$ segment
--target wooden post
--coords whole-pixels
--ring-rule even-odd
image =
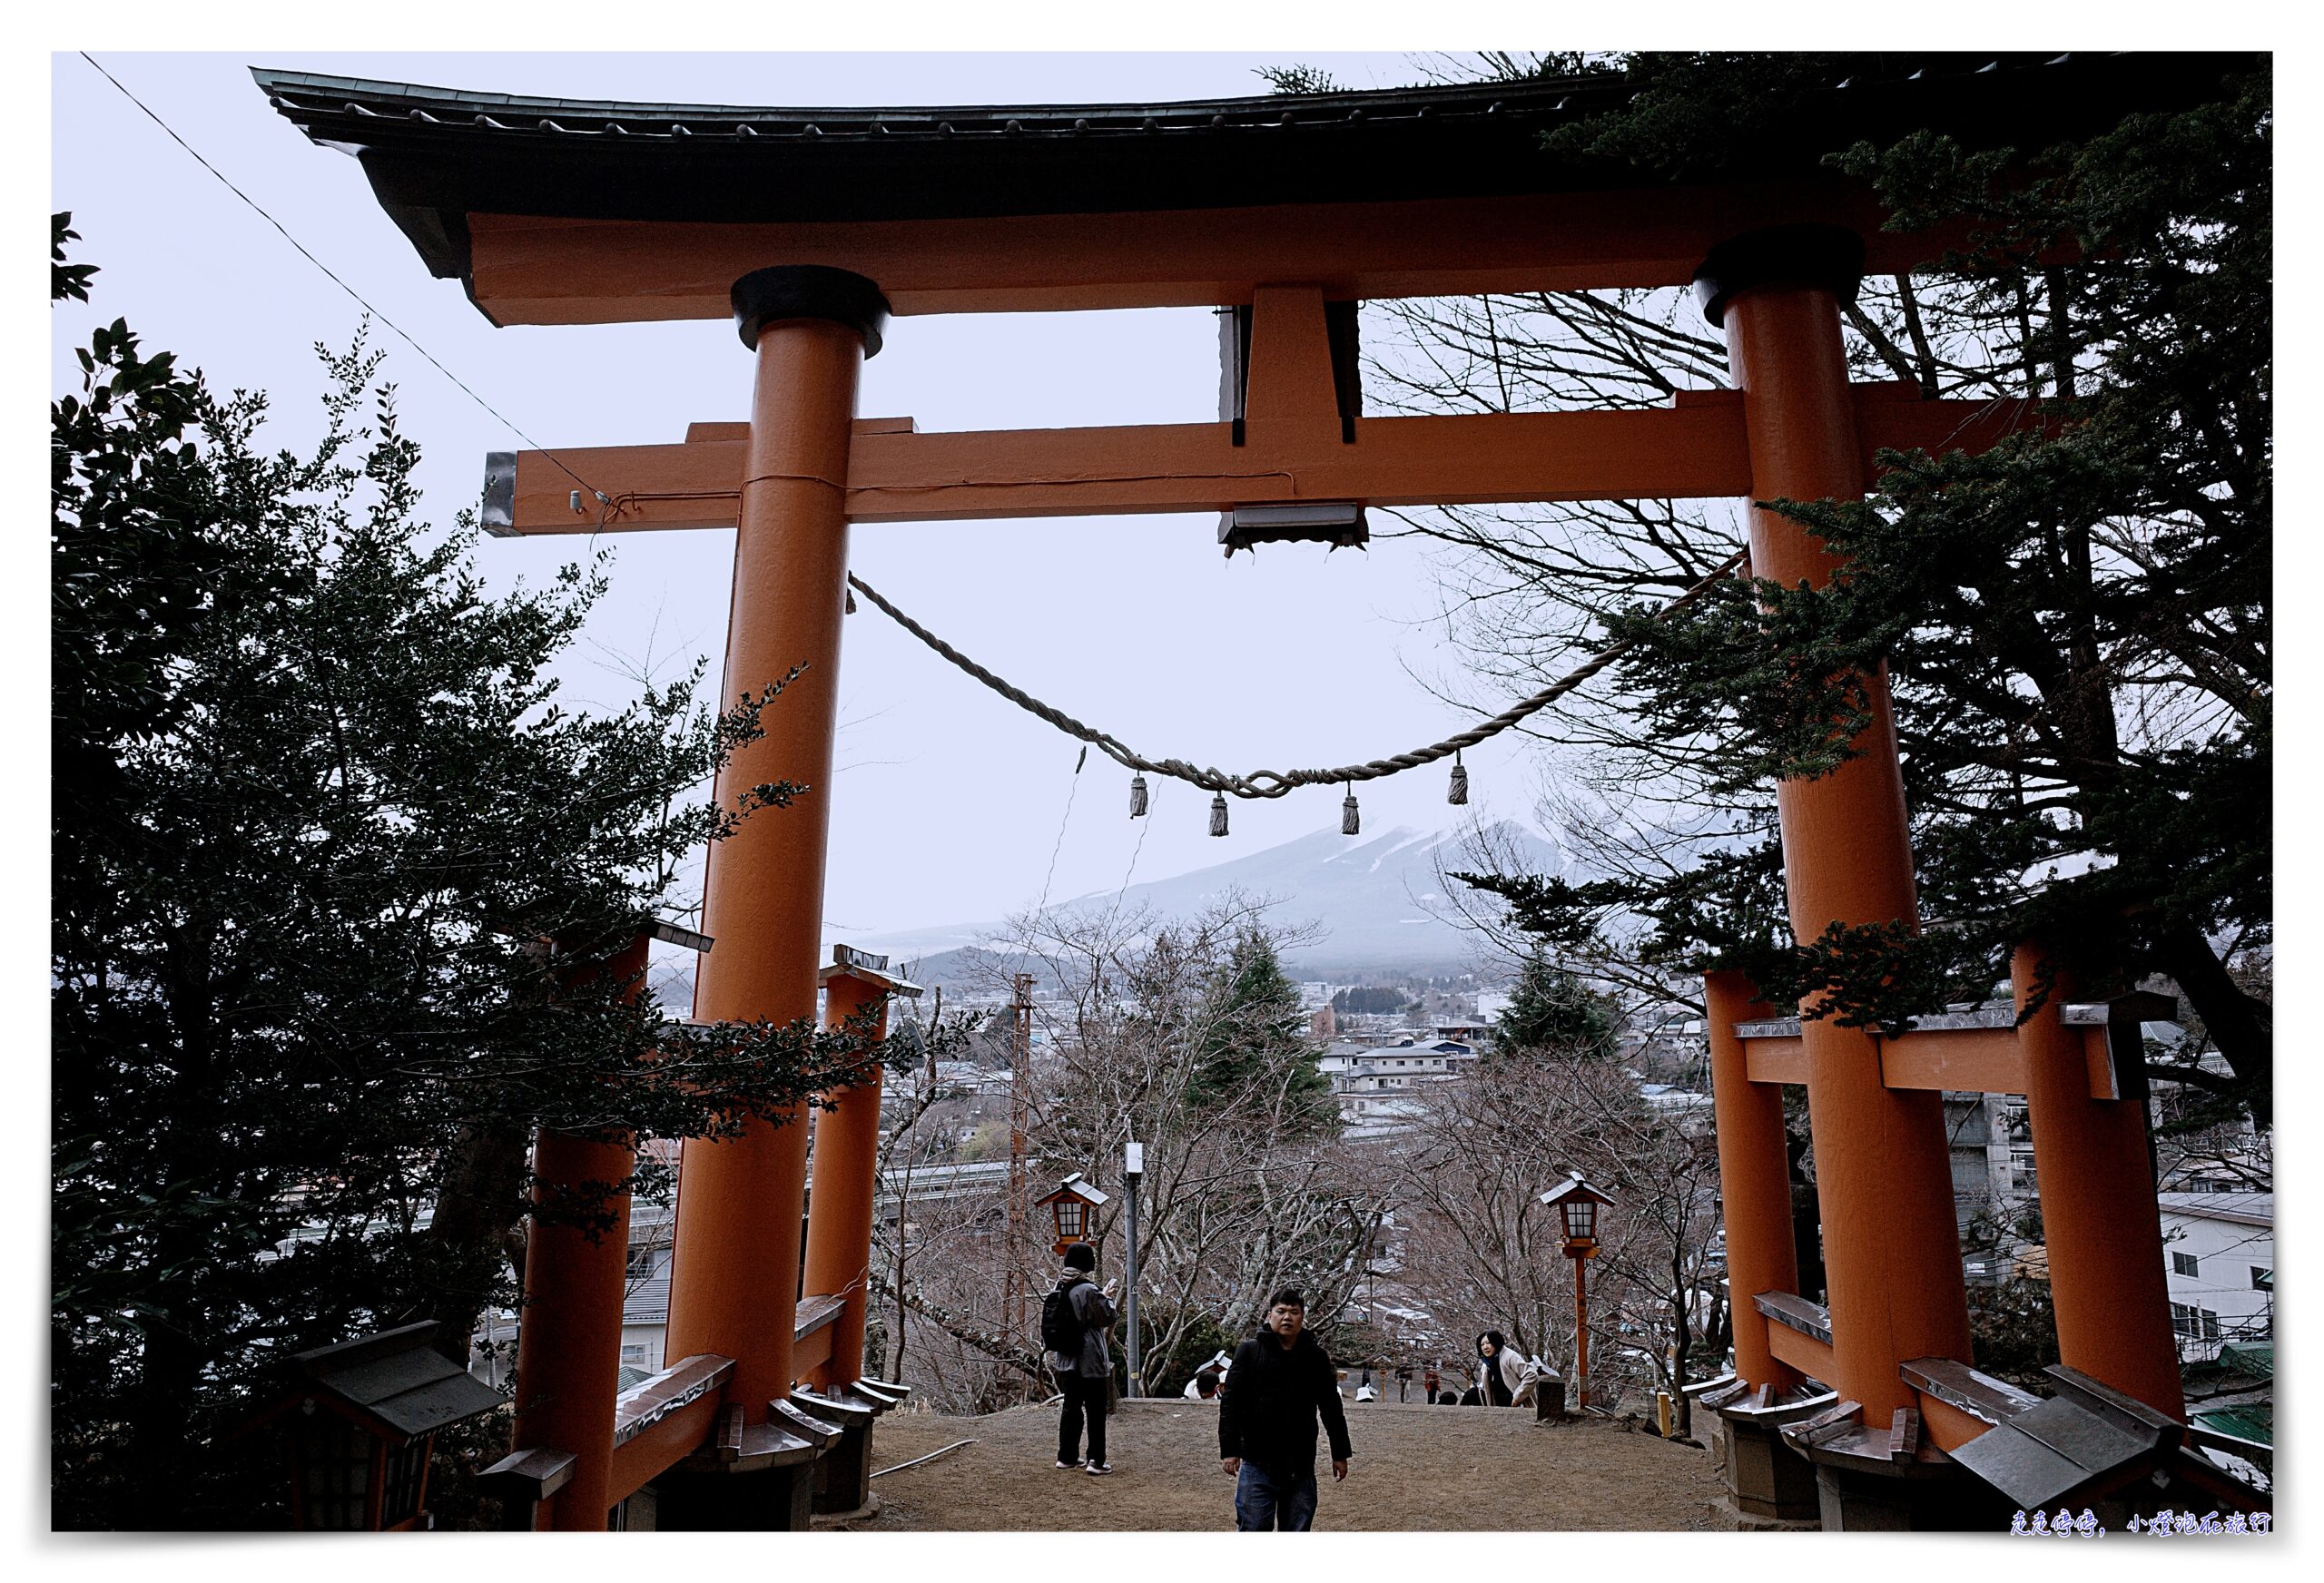
[[[592,1240],[586,1226],[533,1219],[527,1238],[512,1451],[543,1448],[573,1454],[570,1480],[545,1501],[517,1503],[534,1507],[528,1520],[510,1525],[554,1530],[603,1532],[608,1523],[610,1476],[630,1214],[630,1195],[625,1188],[606,1202],[613,1222]],[[543,1128],[535,1143],[536,1205],[547,1205],[591,1184],[625,1184],[635,1174],[635,1144],[628,1136],[596,1141]],[[649,940],[643,933],[602,968],[631,1000],[643,994]]]
[[[735,284],[735,311],[758,362],[735,557],[724,698],[763,692],[801,664],[807,669],[763,710],[761,739],[743,747],[719,774],[716,797],[731,808],[748,787],[783,780],[804,785],[793,806],[753,813],[734,837],[712,848],[705,887],[704,929],[719,941],[698,972],[694,1012],[703,1021],[811,1020],[814,1014],[848,536],[844,490],[861,362],[876,346],[885,307],[872,282],[842,270],[802,266],[758,270]],[[799,1106],[782,1117],[754,1120],[733,1141],[688,1140],[683,1147],[666,1349],[673,1358],[712,1352],[736,1361],[729,1394],[753,1424],[765,1420],[769,1400],[789,1395],[801,1254],[807,1126]]]
[[[811,1215],[806,1234],[804,1282],[808,1293],[839,1296],[843,1306],[832,1326],[829,1362],[812,1372],[820,1384],[844,1387],[862,1378],[879,1139],[881,1074],[877,1060],[870,1060],[863,1080],[832,1094],[833,1108],[819,1113],[815,1124]],[[888,997],[886,987],[842,972],[827,972],[824,1027],[835,1030],[867,1006],[877,1009],[874,1037],[886,1037]]]
[[[1706,1026],[1711,1070],[1726,1238],[1726,1260],[1738,1375],[1753,1386],[1772,1385],[1778,1393],[1801,1382],[1799,1372],[1776,1359],[1769,1349],[1768,1320],[1753,1306],[1752,1298],[1764,1291],[1797,1293],[1798,1282],[1781,1086],[1749,1081],[1744,1042],[1735,1033],[1735,1024],[1774,1017],[1747,977],[1736,971],[1716,971],[1704,976]]]
[[[1804,1023],[1811,1129],[1821,1198],[1837,1388],[1875,1421],[1915,1401],[1897,1364],[1922,1356],[1970,1360],[1965,1294],[1940,1095],[1886,1088],[1876,1035],[1823,1019]],[[1848,233],[1801,226],[1753,234],[1716,249],[1696,282],[1709,318],[1725,328],[1731,369],[1743,392],[1753,500],[1856,500],[1864,486],[1842,338],[1837,294],[1853,290],[1863,244]],[[1863,677],[1873,719],[1855,743],[1858,755],[1821,779],[1780,782],[1777,799],[1790,920],[1797,939],[1813,942],[1831,923],[1917,925],[1917,903],[1895,729],[1885,672]],[[1749,513],[1753,572],[1787,586],[1827,584],[1842,560],[1787,516],[1755,506]]]
[[[1578,1413],[1589,1406],[1589,1365],[1585,1268],[1587,1261],[1586,1254],[1578,1251],[1569,1251],[1569,1256],[1573,1266],[1576,1318],[1575,1408]]]
[[[2026,1094],[2061,1362],[2182,1421],[2185,1405],[2175,1337],[2171,1326],[2166,1264],[2142,1098],[2093,1099],[2083,1030],[2064,1026],[2060,1012],[2077,988],[2060,971],[2042,1011],[2019,1026],[2018,1039],[2025,1056]],[[2011,971],[2017,1007],[2024,1011],[2040,980],[2046,957],[2040,945],[2028,943],[2014,953]],[[2128,1095],[2144,1096],[2144,1084],[2122,1084]]]

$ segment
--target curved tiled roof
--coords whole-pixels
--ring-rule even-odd
[[[466,276],[468,213],[673,221],[870,221],[1224,208],[1269,204],[1514,194],[1640,184],[1630,166],[1544,154],[1542,132],[1618,106],[1631,89],[1617,75],[1167,103],[914,107],[764,107],[541,98],[254,68],[271,103],[315,142],[359,156],[382,203],[439,276]],[[2085,130],[2133,106],[2162,107],[2209,90],[2222,70],[2254,56],[1980,54],[1876,56],[1750,147],[1754,179],[1774,172],[1821,179],[1820,155],[1857,137],[1894,136],[1921,125],[1978,128],[2022,146]]]

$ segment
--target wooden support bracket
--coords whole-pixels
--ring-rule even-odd
[[[840,1425],[812,1415],[792,1401],[779,1399],[769,1402],[769,1421],[780,1428],[810,1442],[819,1451],[829,1449],[842,1438],[845,1430]]]
[[[1802,1450],[1855,1432],[1861,1428],[1862,1407],[1859,1402],[1843,1399],[1817,1415],[1782,1426],[1780,1432],[1787,1441]]]
[[[1901,1407],[1894,1411],[1889,1435],[1888,1454],[1893,1460],[1910,1461],[1917,1456],[1921,1437],[1921,1418],[1917,1410],[1910,1407]]]
[[[868,1423],[882,1411],[862,1399],[832,1392],[819,1392],[795,1388],[788,1400],[818,1419],[844,1426]]]
[[[518,1531],[531,1531],[538,1504],[552,1498],[570,1482],[578,1460],[575,1453],[546,1447],[534,1447],[517,1450],[499,1460],[478,1476],[478,1488],[503,1503],[503,1528]]]

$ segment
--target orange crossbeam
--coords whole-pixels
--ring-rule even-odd
[[[792,1366],[797,1377],[803,1380],[815,1376],[815,1372],[832,1362],[832,1332],[829,1323],[823,1323],[810,1333],[802,1335],[795,1341],[792,1360]]]
[[[1924,1391],[1915,1391],[1925,1437],[1940,1450],[1949,1452],[1990,1431],[1993,1425]]]
[[[1781,1323],[1761,1317],[1759,1322],[1767,1327],[1768,1350],[1776,1358],[1806,1376],[1828,1382],[1833,1380],[1835,1373],[1832,1348],[1829,1344]]]
[[[1709,498],[1748,494],[1749,477],[1740,398],[1731,391],[1684,392],[1674,407],[1656,409],[1357,418],[1352,445],[1304,427],[1271,438],[1256,419],[1239,447],[1227,423],[923,434],[893,418],[859,424],[850,451],[846,515],[853,521],[883,522],[1206,511],[1306,498],[1402,506],[1618,498]],[[696,424],[686,444],[517,453],[513,499],[496,531],[521,535],[734,526],[745,467],[740,426]],[[1856,386],[1857,423],[1867,468],[1878,449],[1981,450],[2032,419],[2024,403],[1920,402],[1891,385]],[[576,474],[612,501],[576,513],[571,503]]]
[[[1879,1041],[1882,1082],[1890,1089],[2022,1094],[2025,1092],[2025,1062],[2015,1030],[2008,1028],[1921,1030]],[[1804,1084],[1807,1079],[1807,1057],[1802,1038],[1796,1037],[1752,1038],[1746,1045],[1747,1072],[1753,1082]]]
[[[2027,1064],[2023,1044],[2015,1028],[1926,1028],[1881,1041],[1879,1047],[1883,1084],[1891,1089],[2024,1095],[2027,1091]],[[1806,1084],[1809,1072],[1804,1039],[1794,1034],[1787,1037],[1755,1037],[1745,1041],[1745,1064],[1749,1081],[1768,1084]],[[2083,1043],[2092,1098],[2112,1100],[2120,1096],[2102,1025],[2074,1027]]]
[[[1892,1089],[1929,1089],[1957,1092],[2017,1094],[2025,1092],[2025,1057],[2015,1029],[1956,1029],[1911,1033],[1881,1042],[1880,1056],[1884,1083]]]
[[[1336,299],[1378,299],[1686,285],[1710,247],[1741,231],[1789,221],[1840,224],[1866,239],[1867,274],[1910,270],[1938,256],[1952,238],[1884,230],[1887,214],[1863,186],[1814,182],[1359,202],[1316,202],[1203,211],[772,223],[605,220],[468,213],[472,300],[497,324],[565,324],[729,318],[732,282],[771,261],[833,264],[874,279],[898,314],[1104,310],[1245,303],[1268,283],[1300,280],[1325,286]]]
[[[1753,1038],[1744,1045],[1747,1077],[1752,1083],[1804,1085],[1807,1079],[1807,1058],[1804,1040],[1797,1037]]]
[[[710,1434],[724,1402],[723,1394],[714,1391],[670,1412],[613,1450],[607,1503],[617,1504],[693,1453]]]

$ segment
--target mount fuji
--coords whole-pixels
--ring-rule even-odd
[[[1443,876],[1445,872],[1480,867],[1474,851],[1481,841],[1536,873],[1559,874],[1567,867],[1561,850],[1522,826],[1505,821],[1483,828],[1429,831],[1400,827],[1367,840],[1323,831],[1219,864],[1132,886],[1120,898],[1124,909],[1148,909],[1163,919],[1188,917],[1234,894],[1273,902],[1267,916],[1284,925],[1313,925],[1315,941],[1285,955],[1284,967],[1296,978],[1339,978],[1386,973],[1463,971],[1474,964],[1482,942],[1474,931],[1459,927],[1462,909],[1491,917],[1498,902]],[[998,921],[911,929],[861,940],[865,948],[916,963],[922,982],[942,982],[958,962],[953,953],[970,948],[1005,949],[1010,930]],[[1056,911],[1104,910],[1116,903],[1113,892],[1097,892],[1054,905]]]

